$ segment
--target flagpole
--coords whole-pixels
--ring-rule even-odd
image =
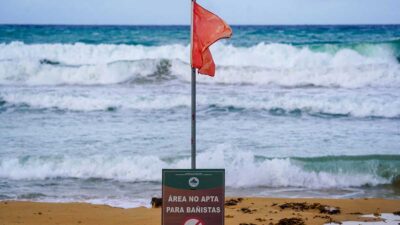
[[[196,69],[192,67],[191,68],[191,169],[196,169]],[[191,24],[190,55],[190,60],[192,61],[193,36],[193,17],[194,17],[193,13],[195,0],[191,0]]]

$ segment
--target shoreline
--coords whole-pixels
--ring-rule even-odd
[[[385,213],[392,213],[400,211],[400,200],[390,199],[371,199],[367,198],[359,199],[331,199],[309,198],[242,198],[244,199],[227,197],[226,202],[232,204],[226,204],[225,209],[225,224],[246,224],[250,225],[259,224],[274,225],[283,222],[296,225],[301,223],[309,225],[317,225],[329,223],[341,223],[345,221],[358,221],[362,222],[383,221],[379,216]],[[161,223],[161,209],[141,207],[128,209],[112,207],[107,205],[99,205],[87,203],[53,203],[21,201],[0,201],[0,221],[5,225],[21,224],[32,225],[68,225],[72,224],[103,225],[120,224],[157,225]],[[362,216],[371,214],[377,216],[376,218]],[[400,223],[400,216],[396,216],[396,223]],[[290,220],[281,221],[286,218]]]

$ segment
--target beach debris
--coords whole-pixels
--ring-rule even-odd
[[[252,211],[248,208],[241,208],[240,210],[244,213],[250,213],[251,215]]]
[[[286,203],[279,205],[280,209],[284,210],[285,209],[291,209],[297,211],[302,211],[310,209],[310,205],[305,202],[300,203],[294,202],[289,202],[291,203]]]
[[[234,216],[232,215],[226,215],[225,218],[234,218]]]
[[[395,215],[400,216],[400,211],[396,211],[392,213]]]
[[[158,208],[162,206],[162,198],[153,197],[151,201],[152,208]]]
[[[353,212],[348,214],[355,215],[362,215],[362,213],[360,212]]]
[[[244,213],[251,214],[256,211],[258,210],[254,209],[251,209],[247,207],[243,207],[239,210]]]
[[[341,212],[339,208],[338,207],[326,206],[322,205],[318,207],[318,208],[320,212],[320,213],[324,213],[332,215],[336,214],[340,214]]]
[[[320,215],[316,215],[312,218],[316,219],[315,218],[329,219],[333,219],[331,217],[327,215],[322,215],[324,216]]]
[[[326,221],[326,223],[331,223],[342,224],[342,222],[336,221],[331,217],[327,215],[316,215],[312,218],[314,219],[318,218],[325,219]]]
[[[377,208],[375,212],[372,214],[376,217],[380,217],[381,215],[380,210],[381,212],[380,208]]]
[[[295,218],[284,218],[278,221],[277,225],[305,225],[305,223],[303,219],[294,217]]]
[[[225,206],[234,206],[240,203],[241,201],[242,203],[243,198],[238,198],[236,199],[230,199],[225,202]]]
[[[284,210],[285,209],[291,209],[297,211],[313,210],[315,209],[319,210],[320,213],[330,214],[331,215],[336,214],[340,214],[340,212],[341,212],[339,207],[334,207],[326,205],[323,205],[319,203],[315,203],[309,204],[305,202],[289,202],[291,203],[286,203],[279,205],[280,209]]]
[[[262,218],[257,218],[254,220],[261,222],[263,222],[267,220],[263,218]]]

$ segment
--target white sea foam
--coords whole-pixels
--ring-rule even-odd
[[[297,111],[309,114],[321,114],[342,115],[358,117],[378,117],[395,118],[400,117],[400,93],[395,89],[387,89],[382,93],[378,90],[367,89],[362,92],[351,89],[347,90],[327,89],[322,90],[304,89],[299,93],[296,88],[286,90],[265,88],[248,90],[244,88],[222,95],[209,91],[204,94],[198,93],[198,106],[210,110],[217,108],[227,109],[232,108],[243,110],[263,110],[278,114],[286,114]],[[180,107],[190,107],[190,97],[188,92],[167,91],[167,86],[161,90],[155,89],[140,90],[127,88],[108,88],[100,87],[88,89],[82,88],[37,88],[33,89],[6,87],[0,93],[0,99],[7,103],[6,107],[28,106],[32,109],[57,109],[71,111],[92,111],[119,110],[155,110],[170,109]]]
[[[244,83],[261,85],[270,84],[290,86],[312,85],[334,87],[348,87],[383,86],[400,87],[400,68],[394,52],[389,45],[368,45],[362,53],[349,48],[344,48],[334,51],[313,51],[306,47],[298,47],[282,44],[269,44],[261,43],[251,47],[236,47],[228,45],[217,44],[211,48],[218,66],[217,71],[217,76],[213,79],[203,76],[199,77],[199,82],[211,82],[231,84],[239,84]],[[50,85],[65,84],[113,84],[154,74],[160,59],[167,59],[171,61],[170,73],[183,81],[189,81],[188,69],[189,47],[181,45],[169,45],[148,47],[142,46],[115,45],[63,44],[36,44],[30,45],[17,42],[13,42],[9,44],[0,44],[0,84]],[[59,63],[58,65],[54,65],[39,63],[44,59]]]
[[[350,171],[345,171],[334,173],[327,171],[318,171],[306,170],[289,159],[274,159],[256,160],[254,153],[238,151],[226,151],[224,146],[214,151],[203,152],[198,155],[198,168],[226,168],[226,184],[231,187],[254,187],[258,186],[279,187],[333,188],[358,187],[365,185],[375,185],[388,183],[392,181],[373,174]],[[59,177],[66,178],[95,178],[112,179],[122,181],[161,181],[161,169],[166,168],[189,168],[190,158],[179,159],[169,163],[155,156],[129,156],[107,155],[88,155],[86,156],[42,156],[16,157],[8,158],[3,156],[0,160],[0,177],[14,180],[29,179],[42,179]]]
[[[131,109],[144,110],[167,109],[183,106],[189,106],[188,97],[184,95],[167,94],[154,96],[150,93],[141,94],[121,92],[120,90],[113,92],[110,90],[103,90],[102,91],[88,92],[78,94],[71,90],[70,92],[29,92],[23,93],[13,92],[0,94],[0,97],[9,104],[14,105],[27,105],[34,109],[56,109],[76,111],[100,111],[112,109]]]
[[[377,221],[364,222],[362,221],[345,221],[341,222],[341,224],[346,225],[398,225],[400,221],[400,216],[392,214],[393,213],[383,213],[379,215],[381,216],[367,215],[363,215],[360,217],[369,217],[374,218],[379,220]],[[327,223],[324,225],[337,225],[337,223]]]
[[[53,197],[55,198],[47,197],[42,197],[44,198],[34,199],[30,199],[18,198],[18,201],[40,202],[53,203],[69,203],[73,202],[74,203],[78,202],[87,203],[98,205],[107,205],[118,208],[122,208],[126,209],[130,208],[145,207],[151,208],[150,199],[149,201],[150,198],[145,199],[143,198],[141,199],[137,198],[133,199],[121,198],[117,199],[113,198],[112,199],[108,198],[95,197],[90,199],[82,199],[78,197],[63,198],[57,197],[59,198]],[[10,200],[16,200],[11,198]]]

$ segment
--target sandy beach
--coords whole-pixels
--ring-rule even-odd
[[[269,224],[300,224],[317,225],[332,222],[354,221],[367,222],[380,220],[378,219],[362,217],[362,215],[371,214],[378,216],[383,213],[394,213],[400,211],[400,200],[374,199],[288,199],[263,198],[227,198],[226,202],[232,203],[225,206],[225,224]],[[0,217],[1,225],[23,224],[28,225],[68,225],[72,224],[101,225],[135,224],[140,225],[157,225],[161,223],[161,208],[145,208],[145,207],[126,209],[112,207],[104,205],[96,205],[84,203],[47,203],[29,202],[3,201],[0,205]],[[281,220],[286,218],[292,220]]]
[[[400,18],[398,1],[339,1],[237,1],[186,1],[186,5],[171,1],[83,1],[28,1],[0,1],[0,225],[307,225],[400,225]],[[157,203],[164,201],[164,212],[159,205],[151,207],[150,201]]]

